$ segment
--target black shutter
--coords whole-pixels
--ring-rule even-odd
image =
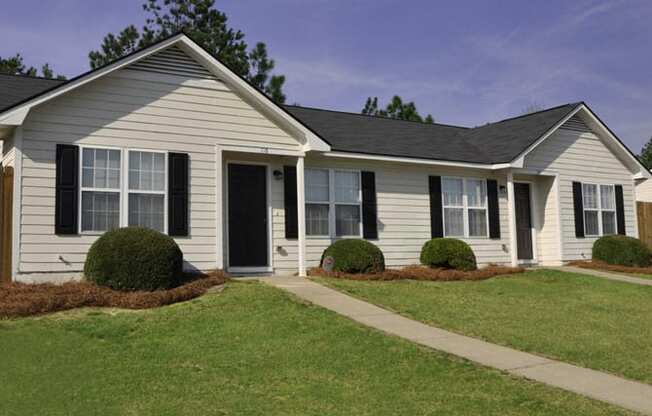
[[[297,188],[296,167],[292,166],[284,166],[284,199],[285,221],[285,239],[298,239],[298,234],[297,195]]]
[[[622,235],[626,235],[626,229],[624,208],[623,189],[622,185],[615,185],[615,195],[616,209],[617,229],[617,233]]]
[[[579,182],[572,182],[573,195],[574,215],[575,229],[575,233],[576,237],[581,238],[585,237],[584,230],[584,216],[583,209],[582,188],[582,184]]]
[[[496,180],[487,180],[488,211],[489,219],[488,217],[489,225],[489,237],[493,239],[498,239],[501,237],[500,226],[500,220],[498,192],[498,185]]]
[[[364,239],[378,239],[377,224],[377,206],[375,184],[375,176],[374,172],[369,172],[363,171],[361,174],[362,196],[362,213],[363,235]]]
[[[430,176],[429,179],[430,206],[431,228],[431,237],[434,238],[443,237],[443,223],[442,206],[441,183],[441,176]]]
[[[78,234],[78,222],[79,160],[79,146],[71,145],[56,144],[56,178],[55,182],[56,186],[55,197],[55,234]]]
[[[188,154],[182,153],[168,153],[168,234],[171,236],[189,236],[189,214],[188,210],[189,200],[189,159]]]

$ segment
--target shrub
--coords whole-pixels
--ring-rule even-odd
[[[360,239],[346,239],[337,241],[328,247],[323,253],[320,264],[321,268],[325,257],[331,256],[334,260],[333,269],[334,272],[357,273],[376,273],[384,271],[385,267],[384,257],[380,249],[370,242]]]
[[[422,249],[420,257],[421,263],[430,267],[452,269],[465,271],[476,270],[477,268],[475,255],[469,245],[460,240],[451,238],[435,238],[425,243]]]
[[[108,231],[95,241],[88,253],[84,269],[85,278],[99,285],[122,291],[167,289],[177,286],[183,278],[182,273],[183,256],[181,250],[172,238],[156,231],[150,229],[138,227],[127,227]]]
[[[592,250],[592,257],[596,260],[602,261],[608,264],[626,266],[645,267],[649,266],[651,254],[650,250],[643,242],[638,239],[621,235],[609,235],[597,239],[594,244]]]

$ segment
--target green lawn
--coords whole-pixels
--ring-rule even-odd
[[[543,270],[474,282],[420,282],[414,281],[366,282],[332,279],[320,279],[326,284],[418,320],[460,333],[576,364],[621,375],[652,384],[652,287],[616,282],[584,275]]]
[[[242,415],[423,415],[428,414],[559,415],[629,414],[614,407],[540,384],[516,378],[432,351],[360,326],[331,312],[300,302],[278,290],[258,283],[229,283],[223,293],[207,295],[192,301],[155,310],[135,312],[104,310],[81,310],[32,319],[0,321],[0,343],[2,354],[0,361],[0,414],[6,415]]]

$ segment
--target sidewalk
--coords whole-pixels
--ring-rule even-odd
[[[545,358],[450,332],[412,320],[318,284],[308,279],[296,277],[271,277],[259,279],[266,283],[289,292],[314,304],[338,313],[365,325],[428,347],[467,359],[480,364],[570,391],[646,414],[652,415],[652,386],[596,371]]]
[[[577,267],[573,266],[558,266],[554,267],[540,267],[543,269],[552,269],[572,273],[577,273],[594,276],[611,280],[625,282],[642,285],[652,286],[652,279],[639,278],[611,272]]]

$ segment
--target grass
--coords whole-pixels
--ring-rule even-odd
[[[223,293],[206,295],[191,301],[151,310],[127,311],[104,309],[83,309],[35,318],[0,321],[0,344],[2,348],[0,394],[0,415],[46,414],[51,415],[241,415],[379,415],[472,414],[495,415],[586,415],[631,414],[618,408],[540,384],[516,378],[432,351],[360,326],[329,311],[302,303],[276,289],[257,283],[228,283]]]
[[[337,279],[321,279],[325,284],[418,320],[456,332],[583,366],[612,373],[652,384],[652,287],[616,282],[584,275],[545,270],[539,270],[511,276],[475,282],[422,282],[410,281],[388,282],[362,282]]]

